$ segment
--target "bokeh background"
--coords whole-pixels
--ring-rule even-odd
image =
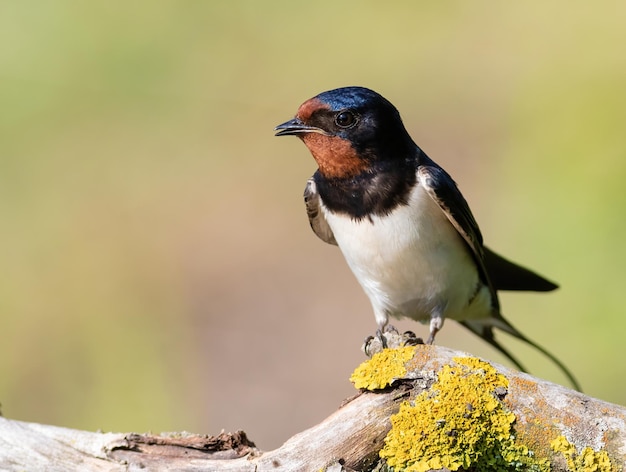
[[[626,235],[626,3],[605,1],[503,2],[473,1],[414,2],[158,1],[130,2],[4,2],[0,3],[0,401],[6,417],[91,430],[217,432],[242,428],[264,449],[275,448],[290,436],[322,420],[354,391],[347,377],[363,358],[359,344],[376,329],[370,306],[336,248],[323,243],[310,231],[301,197],[305,182],[315,169],[314,162],[298,139],[273,138],[273,127],[293,116],[300,103],[325,89],[359,84],[379,91],[397,105],[413,138],[457,179],[491,248],[558,281],[562,288],[553,294],[502,294],[503,311],[520,330],[558,355],[577,375],[588,394],[616,403],[626,403],[625,329]],[[502,356],[449,320],[437,342],[503,363]],[[506,340],[536,375],[561,383],[566,380],[545,358],[512,340]],[[399,326],[425,333],[426,327],[401,322]]]

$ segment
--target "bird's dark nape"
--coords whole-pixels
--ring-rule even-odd
[[[505,320],[503,320],[509,329],[502,329],[506,332],[536,349],[552,361],[564,374],[572,385],[577,391],[582,392],[581,386],[570,370],[555,356],[544,348],[525,336]],[[462,325],[487,342],[503,354],[520,370],[529,374],[529,372],[516,358],[495,339],[492,326],[479,325],[473,325],[467,321],[460,321]]]

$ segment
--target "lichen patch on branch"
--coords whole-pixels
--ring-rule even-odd
[[[566,460],[569,470],[577,472],[611,472],[615,470],[612,465],[609,457],[606,451],[594,451],[589,447],[585,447],[579,454],[574,445],[569,442],[566,437],[562,435],[551,441],[550,445],[553,451],[558,453],[562,453]]]
[[[437,380],[429,390],[418,395],[412,403],[406,402],[402,404],[398,413],[391,418],[392,427],[385,440],[385,445],[379,454],[393,469],[418,472],[446,468],[453,471],[471,468],[475,470],[514,470],[547,471],[551,469],[547,458],[538,458],[525,446],[516,442],[513,427],[515,416],[501,401],[508,388],[508,380],[488,363],[476,358],[455,357],[453,365],[446,365],[439,371]]]
[[[350,378],[357,389],[376,390],[382,389],[391,385],[395,380],[403,378],[407,373],[406,363],[414,357],[416,346],[406,346],[401,348],[391,349],[387,348],[373,355],[372,358],[362,363],[355,369]]]

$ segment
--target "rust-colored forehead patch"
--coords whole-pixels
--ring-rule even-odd
[[[303,103],[299,108],[296,117],[305,123],[309,120],[312,114],[316,111],[322,109],[330,110],[329,106],[317,98],[312,98]]]

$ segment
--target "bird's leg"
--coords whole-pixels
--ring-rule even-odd
[[[388,347],[387,339],[385,335],[386,331],[387,333],[387,328],[394,328],[389,325],[386,326],[382,328],[384,329],[377,329],[376,334],[377,339],[380,341],[382,349],[383,348],[384,349]]]
[[[435,314],[431,316],[430,323],[430,334],[426,344],[432,345],[436,335],[441,329],[443,325],[444,318],[439,314]]]

